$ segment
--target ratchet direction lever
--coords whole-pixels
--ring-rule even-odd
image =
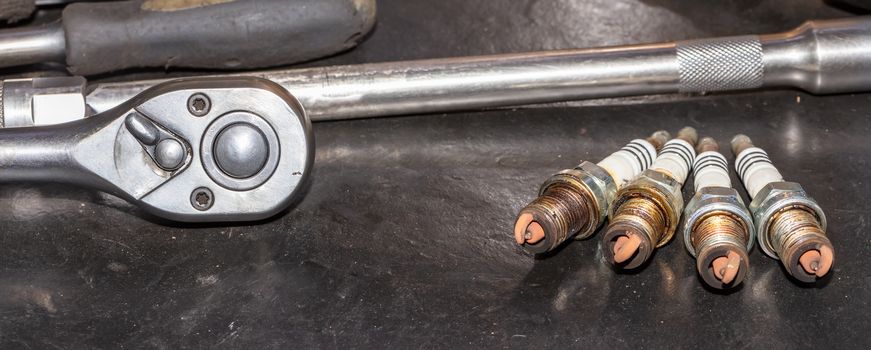
[[[4,129],[0,130],[0,182],[23,181],[43,181],[75,184],[114,194],[144,208],[155,215],[178,221],[241,221],[267,218],[287,207],[309,174],[313,163],[314,145],[310,122],[298,100],[279,85],[264,79],[244,77],[179,79],[156,85],[116,107],[89,118],[56,125]]]

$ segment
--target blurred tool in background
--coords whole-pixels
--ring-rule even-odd
[[[0,0],[0,21],[4,21],[8,23],[15,23],[30,18],[36,11],[38,7],[53,6],[67,4],[76,0]]]
[[[90,2],[113,1],[119,0],[0,0],[0,20],[12,24],[31,18],[38,9],[57,7],[76,2]]]
[[[354,47],[374,26],[376,14],[375,0],[205,0],[198,1],[133,0],[129,1],[76,2],[65,7],[59,22],[43,25],[21,27],[0,31],[0,68],[47,62],[64,62],[71,74],[92,75],[132,68],[250,69],[284,65],[320,58]],[[20,19],[37,5],[56,1],[1,1],[0,13],[11,22]]]
[[[843,8],[852,12],[859,13],[866,13],[871,12],[871,1],[867,0],[827,0],[826,2],[832,5]]]

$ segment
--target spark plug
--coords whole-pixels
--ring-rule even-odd
[[[657,131],[646,139],[634,139],[620,150],[612,154],[597,164],[586,161],[574,168],[561,171],[551,177],[541,186],[538,197],[520,211],[516,220],[514,234],[517,243],[530,253],[537,254],[554,250],[569,238],[583,239],[592,235],[606,217],[608,208],[619,188],[626,184],[652,164],[657,152],[670,137],[666,131]]]
[[[694,147],[697,141],[697,131],[689,126],[679,130],[678,137],[667,142],[650,168],[641,173],[638,177],[618,192],[609,213],[610,222],[603,238],[603,247],[607,247],[610,254],[604,254],[610,263],[620,268],[627,269],[637,268],[650,258],[653,250],[667,243],[675,233],[683,207],[681,189],[691,169],[695,153]]]
[[[694,164],[694,184],[695,194],[688,203],[684,214],[683,235],[686,248],[697,260],[697,271],[709,286],[720,289],[726,289],[736,286],[742,282],[749,268],[748,254],[755,239],[755,229],[751,215],[737,191],[732,187],[729,175],[728,163],[725,158],[719,151],[719,146],[713,138],[707,137],[700,140]]]
[[[736,169],[752,199],[749,208],[753,215],[759,244],[764,252],[772,258],[780,259],[790,275],[802,282],[812,282],[828,273],[834,263],[834,251],[831,243],[826,234],[826,217],[819,205],[806,192],[798,183],[785,181],[780,173],[774,166],[764,150],[754,146],[750,138],[745,135],[736,135],[730,144],[736,157]]]

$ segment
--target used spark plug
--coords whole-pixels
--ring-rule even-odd
[[[697,141],[697,131],[690,127],[685,127],[679,131],[677,138],[668,141],[662,149],[651,167],[643,172],[634,180],[618,192],[609,213],[610,223],[603,238],[603,245],[611,252],[604,255],[615,266],[625,269],[637,268],[650,258],[653,250],[667,243],[673,236],[678,225],[683,206],[681,189],[691,169],[695,153],[694,147]]]
[[[542,253],[553,250],[570,238],[583,239],[592,235],[606,217],[608,208],[618,189],[630,181],[652,164],[657,152],[670,137],[666,131],[657,131],[646,139],[633,140],[620,150],[612,154],[597,164],[585,161],[573,169],[566,169],[550,177],[541,187],[539,197],[521,210],[515,223],[514,232],[516,242],[529,252],[535,254]]]
[[[711,287],[722,289],[734,287],[742,282],[748,270],[748,254],[755,239],[755,229],[751,215],[737,191],[731,185],[727,161],[719,151],[718,143],[712,138],[706,137],[699,142],[698,153],[693,164],[695,196],[688,202],[684,215],[684,242],[688,251],[697,259],[697,269],[703,280]]]
[[[834,251],[831,243],[826,234],[826,217],[819,205],[805,191],[798,183],[785,181],[764,150],[754,146],[750,138],[744,135],[736,135],[731,142],[732,149],[736,156],[736,169],[752,199],[749,208],[753,215],[759,244],[764,252],[772,258],[780,259],[790,275],[802,282],[812,282],[828,273],[834,263]]]

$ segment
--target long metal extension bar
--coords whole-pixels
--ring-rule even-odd
[[[358,65],[242,73],[272,80],[284,87],[299,100],[312,120],[318,121],[435,112],[610,97],[685,92],[698,92],[791,87],[817,94],[839,93],[871,90],[871,16],[845,19],[810,21],[791,31],[777,34],[743,36],[628,46]],[[3,123],[6,127],[48,124],[78,119],[110,109],[160,81],[147,81],[86,85],[81,78],[38,78],[3,82]]]

